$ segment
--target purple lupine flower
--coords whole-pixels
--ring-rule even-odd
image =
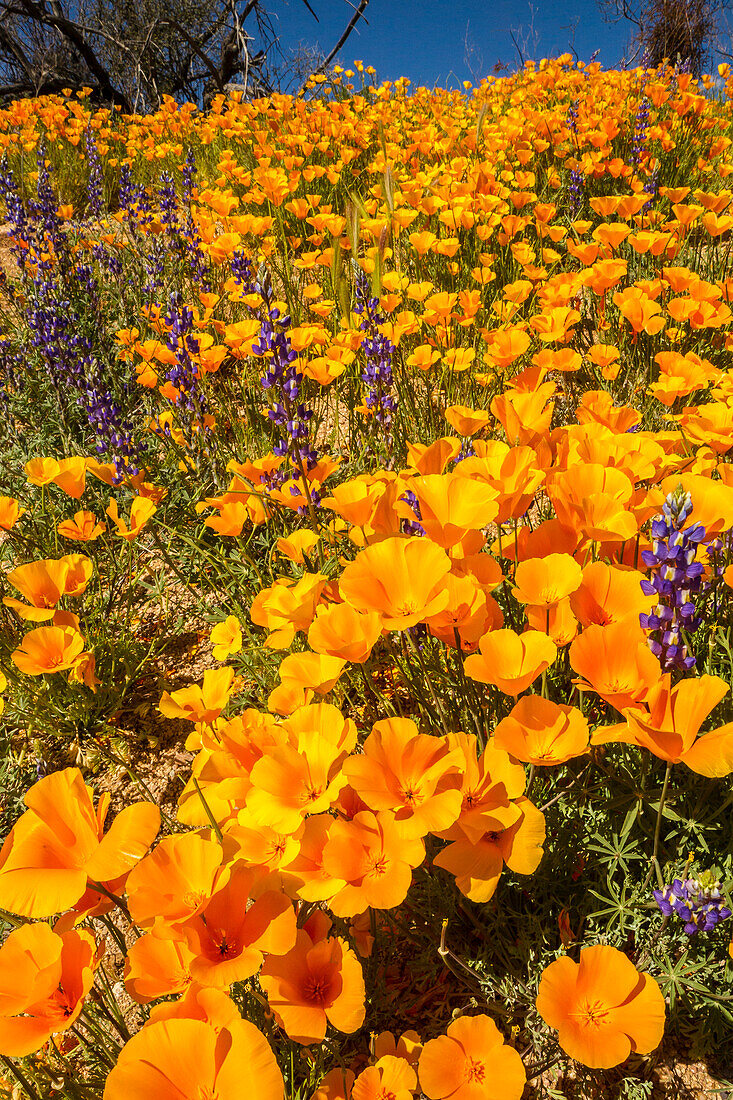
[[[705,872],[697,879],[676,879],[661,890],[653,890],[653,895],[660,909],[665,916],[675,915],[685,922],[684,930],[689,936],[696,935],[699,931],[708,932],[715,928],[718,923],[731,917],[731,910],[724,902],[720,882],[709,872]]]
[[[425,531],[422,525],[422,515],[418,499],[415,493],[411,490],[407,490],[400,499],[406,503],[414,513],[416,520],[402,519],[402,526],[403,532],[408,535],[421,537],[425,535]]]
[[[395,348],[391,341],[379,331],[379,326],[385,322],[385,318],[379,307],[378,298],[371,296],[366,274],[355,263],[355,295],[354,312],[362,318],[359,329],[366,334],[361,346],[366,360],[360,377],[367,388],[365,403],[372,415],[375,423],[382,428],[388,448],[390,441],[390,428],[396,403],[391,392],[393,379],[392,372],[392,358]]]
[[[166,378],[178,391],[177,407],[195,415],[198,421],[202,424],[206,410],[206,403],[200,388],[200,375],[199,368],[192,357],[199,353],[199,342],[192,334],[194,318],[192,309],[182,303],[180,292],[175,292],[171,295],[168,313],[163,315],[163,320],[168,328],[167,347],[175,355],[175,361],[166,374]]]
[[[149,225],[153,220],[153,214],[149,195],[144,187],[133,182],[130,168],[128,164],[123,164],[120,171],[118,186],[118,198],[119,206],[134,236],[137,232],[139,226]]]
[[[189,148],[186,159],[181,169],[182,179],[182,196],[184,204],[189,205],[193,201],[194,195],[195,180],[197,171],[196,167],[195,156],[193,149]]]
[[[101,217],[104,207],[104,182],[102,164],[91,125],[88,125],[85,134],[85,148],[87,161],[89,168],[87,191],[88,202],[87,207],[88,213],[94,218]]]
[[[23,358],[19,352],[13,348],[10,339],[6,336],[0,334],[0,433],[13,425],[14,421],[10,405],[10,391],[16,391],[24,377],[23,370]]]
[[[174,239],[179,239],[178,199],[172,177],[167,173],[163,173],[161,177],[161,185],[158,191],[161,221],[168,235]]]
[[[7,160],[7,154],[0,165],[0,198],[4,201],[6,209],[6,216],[12,227],[14,238],[26,239],[28,226],[28,219],[26,210]],[[12,250],[16,255],[20,250],[17,241]]]
[[[68,415],[75,404],[84,409],[88,423],[95,435],[97,454],[106,454],[114,463],[117,483],[126,475],[138,473],[135,461],[140,449],[134,444],[131,426],[125,419],[118,399],[105,384],[101,367],[93,352],[92,341],[83,332],[91,308],[100,307],[101,296],[92,265],[76,262],[59,215],[44,150],[40,148],[38,156],[39,167],[37,197],[24,209],[11,174],[4,163],[0,176],[0,187],[18,233],[22,235],[33,263],[30,269],[23,265],[20,270],[26,299],[25,318],[29,333],[29,345],[35,350],[56,395],[62,420]],[[82,303],[76,312],[72,299]],[[124,386],[116,392],[126,393]]]
[[[280,429],[280,436],[272,451],[277,455],[290,456],[298,474],[301,463],[306,473],[316,466],[317,456],[309,437],[309,423],[314,413],[300,399],[302,377],[295,364],[298,357],[291,345],[289,333],[291,318],[274,305],[274,293],[269,273],[261,267],[254,288],[262,296],[265,311],[260,320],[260,330],[253,352],[264,357],[265,369],[259,381],[270,397],[269,419]],[[237,266],[245,280],[246,272],[238,258]],[[318,494],[312,490],[313,503],[318,503]]]
[[[570,177],[568,190],[570,213],[571,217],[577,216],[582,205],[584,180],[582,174],[573,166],[570,171]],[[578,102],[574,101],[569,107],[566,120],[566,124],[576,146],[578,130],[577,124],[578,116]]]
[[[698,547],[705,537],[705,530],[699,523],[685,529],[685,523],[692,510],[692,501],[689,493],[681,487],[668,495],[663,506],[663,515],[652,520],[652,551],[642,551],[643,563],[651,570],[651,577],[642,579],[641,586],[646,595],[656,595],[659,602],[650,614],[640,613],[640,626],[648,632],[648,645],[659,659],[663,673],[675,669],[689,671],[696,663],[694,655],[690,654],[682,638],[682,631],[690,635],[699,627],[700,621],[695,612],[694,596],[700,591],[704,569],[703,563],[695,560]]]
[[[191,209],[191,203],[193,202],[196,173],[195,156],[191,148],[182,169],[182,201],[185,212],[183,232],[183,239],[189,262],[191,275],[195,283],[200,286],[203,291],[209,292],[211,288],[209,260],[202,246],[202,240]]]

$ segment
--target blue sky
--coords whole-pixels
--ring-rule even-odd
[[[491,72],[497,60],[515,69],[519,60],[509,32],[527,41],[529,57],[555,56],[574,46],[580,58],[587,61],[595,50],[600,48],[599,60],[607,68],[615,67],[629,50],[633,29],[630,23],[608,24],[600,15],[596,0],[535,0],[531,6],[528,0],[371,0],[365,12],[368,22],[352,33],[338,60],[347,68],[356,57],[375,67],[380,80],[408,76],[416,84],[457,86],[463,79],[476,79]],[[309,0],[320,21],[316,22],[301,0],[273,0],[268,9],[277,16],[276,24],[284,47],[318,43],[325,53],[334,45],[354,10],[346,0]],[[466,42],[472,55],[467,58]]]

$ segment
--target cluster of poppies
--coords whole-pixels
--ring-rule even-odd
[[[42,779],[26,794],[26,809],[0,851],[0,908],[28,920],[10,933],[0,949],[0,1054],[18,1058],[33,1053],[52,1037],[73,1028],[83,1011],[105,948],[83,924],[118,909],[139,935],[125,953],[124,983],[131,997],[142,1005],[173,995],[153,1008],[144,1027],[125,1045],[105,1087],[104,1098],[145,1097],[159,1083],[188,1097],[208,1088],[225,1098],[236,1095],[244,1066],[256,1067],[262,1095],[273,1100],[283,1096],[283,1078],[265,1037],[240,1015],[231,987],[256,976],[275,1021],[291,1040],[306,1045],[323,1041],[328,1028],[351,1034],[365,1022],[365,987],[358,955],[371,953],[368,914],[400,905],[409,889],[412,869],[424,858],[423,836],[430,826],[457,838],[454,847],[485,844],[485,862],[510,860],[522,828],[537,835],[537,812],[526,799],[506,800],[512,789],[523,790],[523,771],[499,749],[486,749],[480,762],[464,736],[445,741],[417,733],[411,722],[381,723],[367,739],[364,755],[347,756],[357,730],[326,703],[305,708],[280,726],[280,746],[274,722],[252,712],[229,722],[198,723],[198,730],[221,747],[207,757],[215,768],[218,756],[239,763],[239,773],[220,780],[219,825],[165,836],[148,852],[159,830],[160,812],[152,802],[140,802],[121,811],[105,834],[109,795],[96,805],[78,769],[66,769]],[[659,1045],[666,1009],[659,986],[613,947],[595,946],[582,950],[579,964],[564,956],[544,970],[536,1004],[568,1053],[590,1067],[610,1067]],[[324,1099],[422,1092],[433,1100],[441,1100],[473,1085],[477,1095],[520,1099],[527,1079],[522,1061],[486,1014],[455,1020],[444,1037],[421,1043],[417,1035],[379,1037],[372,1064],[360,1073],[332,1071],[315,1094]],[[356,951],[334,931],[322,903],[337,917],[349,918]],[[267,803],[271,791],[283,788],[283,771],[295,777],[291,796]],[[531,871],[538,860],[520,849],[520,870]],[[223,794],[246,807],[234,813],[223,810]],[[196,817],[184,793],[182,818]],[[378,766],[387,751],[393,758],[389,769]],[[59,914],[52,929],[43,919]],[[340,759],[338,778],[328,779]]]
[[[712,807],[733,772],[733,716],[729,690],[733,619],[733,307],[728,267],[731,103],[672,67],[610,74],[562,56],[460,94],[370,83],[371,70],[335,70],[313,97],[218,98],[207,113],[169,101],[154,116],[125,118],[58,95],[0,110],[1,191],[12,226],[16,331],[0,337],[0,407],[20,424],[29,393],[50,394],[81,442],[62,457],[40,443],[0,506],[2,592],[0,702],[22,730],[50,728],[64,709],[84,715],[84,735],[107,745],[120,715],[115,703],[99,722],[105,668],[133,699],[142,663],[110,660],[110,633],[144,634],[154,568],[178,582],[161,602],[169,610],[192,579],[211,581],[215,599],[187,590],[209,665],[192,683],[155,694],[162,722],[178,722],[192,760],[172,817],[149,800],[119,808],[105,832],[111,797],[95,798],[79,767],[56,769],[33,785],[0,850],[0,909],[13,923],[0,949],[0,1052],[20,1089],[53,1090],[70,1075],[107,1100],[162,1096],[234,1100],[251,1079],[264,1100],[518,1100],[537,1070],[529,1050],[603,1071],[660,1046],[668,1011],[653,948],[685,921],[686,945],[707,943],[719,975],[727,964],[725,869],[665,843],[670,799],[693,784]],[[494,976],[460,959],[474,1001],[453,1017],[416,1019],[419,1030],[364,1036],[379,1008],[368,983],[400,927],[420,942],[410,900],[421,890],[477,923],[511,892],[530,892],[559,848],[549,813],[576,801],[589,809],[619,863],[630,832],[642,867],[628,910],[653,929],[642,946],[591,920],[576,938],[565,910],[547,915],[533,959],[520,959],[522,1009],[507,1028],[487,993]],[[88,179],[87,223],[52,185],[50,162],[84,175],[81,137],[104,169]],[[624,773],[634,803],[614,841],[602,791]],[[78,339],[68,326],[84,305],[95,318]],[[26,375],[15,351],[27,342],[36,357]],[[37,179],[23,178],[29,150],[39,152]],[[438,974],[450,953],[430,944]],[[105,215],[100,178],[116,201]],[[33,182],[39,197],[26,207],[21,194]],[[719,833],[729,829],[723,792]]]

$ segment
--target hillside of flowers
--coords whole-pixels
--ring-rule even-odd
[[[0,1098],[18,1100],[497,1100],[682,1096],[659,1075],[678,1056],[707,1065],[716,1082],[733,1078],[733,699],[733,70],[697,81],[680,69],[609,71],[564,56],[454,92],[381,82],[362,64],[315,79],[300,97],[218,98],[208,113],[170,100],[153,116],[125,116],[72,93],[12,103],[0,115]],[[164,784],[155,775],[172,745],[180,764]]]

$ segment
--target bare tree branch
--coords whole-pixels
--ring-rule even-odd
[[[368,6],[369,0],[360,0],[356,8],[352,17],[337,42],[315,71],[313,75],[319,74],[325,71],[333,59],[346,42]],[[305,86],[304,84],[299,91],[303,92]]]

